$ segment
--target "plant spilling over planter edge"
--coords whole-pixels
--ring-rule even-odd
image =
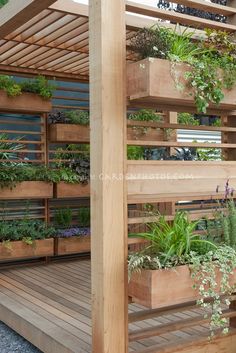
[[[205,30],[205,38],[197,40],[193,39],[194,33],[191,28],[185,29],[182,33],[178,25],[174,30],[156,25],[150,28],[146,28],[142,29],[131,39],[130,46],[133,51],[139,54],[140,59],[151,58],[156,58],[170,60],[171,64],[171,72],[177,88],[182,91],[184,87],[190,88],[193,95],[198,112],[205,113],[210,103],[218,104],[223,100],[224,96],[223,89],[231,90],[235,85],[236,81],[236,46],[233,33],[208,29]],[[177,64],[183,63],[187,64],[185,73],[181,80],[178,76]]]
[[[199,227],[199,221],[191,222],[186,212],[178,212],[175,217],[172,223],[166,221],[165,217],[156,213],[157,221],[148,225],[150,231],[145,233],[135,234],[129,236],[141,237],[148,241],[148,245],[139,252],[130,253],[128,260],[128,266],[129,272],[131,297],[139,299],[136,301],[145,305],[144,301],[146,296],[146,304],[150,305],[151,296],[154,295],[153,300],[157,302],[158,294],[154,288],[147,288],[148,284],[148,271],[156,271],[158,277],[158,271],[165,269],[169,269],[182,268],[186,264],[189,268],[189,281],[195,290],[195,296],[198,305],[207,310],[205,315],[209,317],[211,333],[214,335],[215,330],[221,328],[225,334],[228,332],[227,321],[223,315],[223,306],[231,304],[229,298],[236,288],[236,208],[233,200],[226,200],[224,204],[224,208],[219,207],[218,211],[217,226],[221,226],[221,236],[207,232],[204,234],[196,232]],[[180,298],[175,297],[176,302],[181,303],[181,299],[185,298],[186,293],[181,293]],[[176,277],[176,281],[181,281],[178,277],[177,273],[175,277],[172,272],[171,278]],[[167,282],[166,287],[176,284]],[[168,274],[165,278],[168,282]],[[190,296],[189,301],[194,300]],[[159,297],[163,297],[161,292]]]

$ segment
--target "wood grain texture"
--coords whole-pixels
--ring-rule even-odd
[[[1,90],[0,93],[0,110],[3,111],[11,112],[42,113],[51,111],[52,107],[51,101],[42,99],[41,97],[35,94],[29,93],[22,93],[21,95],[14,97],[8,97],[6,93],[7,92],[5,92]]]
[[[89,197],[90,193],[90,184],[81,184],[75,183],[77,184],[71,184],[63,182],[60,182],[54,185],[54,197],[57,198],[72,198],[85,197]]]
[[[168,105],[175,112],[175,106],[195,107],[194,99],[188,94],[192,92],[188,90],[178,90],[176,87],[175,78],[171,72],[171,63],[167,60],[149,58],[127,65],[127,95],[131,102],[147,104],[155,103],[157,105],[161,104]],[[235,96],[236,88],[232,88],[234,89],[225,91],[225,97],[219,106],[219,109],[232,110],[236,109],[236,103]],[[176,64],[174,68],[175,74],[179,81],[179,83],[185,85],[184,73],[190,70],[189,66],[185,64]],[[213,105],[210,105],[209,108],[217,108]]]
[[[77,253],[90,252],[91,248],[90,241],[90,237],[85,237],[80,237],[62,238],[58,238],[58,240],[55,253],[57,255],[75,254]]]
[[[125,42],[125,4],[124,0],[111,1],[107,0],[91,0],[89,17],[90,39],[90,114],[91,136],[91,171],[92,175],[91,188],[91,248],[92,270],[92,302],[93,324],[93,353],[126,353],[128,342],[128,306],[127,283],[127,227],[126,223],[127,213],[125,184],[122,176],[125,174],[126,152],[126,111],[125,70],[126,65]]]
[[[11,241],[9,245],[9,247],[1,243],[0,244],[0,260],[11,260],[23,258],[31,258],[36,257],[53,256],[54,254],[54,240],[52,239],[43,239],[41,240],[35,240],[32,245],[29,245],[22,241]]]
[[[90,127],[86,126],[71,124],[51,124],[49,127],[49,136],[50,142],[55,143],[88,143],[90,139],[90,133],[89,128]]]
[[[53,184],[51,183],[40,181],[24,181],[26,182],[21,182],[11,189],[10,188],[6,188],[0,189],[0,199],[43,199],[52,198],[53,196]]]

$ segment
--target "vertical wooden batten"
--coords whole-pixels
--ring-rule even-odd
[[[125,68],[126,64],[125,57],[125,0],[90,0],[89,16],[90,34],[90,105],[91,127],[91,172],[92,176],[91,185],[91,216],[92,220],[91,229],[92,287],[92,303],[93,341],[92,345],[94,353],[127,353],[128,339],[128,317],[127,274],[127,228],[126,224],[127,213],[126,209],[127,205],[124,176],[126,165],[126,94],[125,85],[126,79]]]

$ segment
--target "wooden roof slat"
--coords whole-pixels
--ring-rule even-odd
[[[30,38],[35,34],[36,34],[42,30],[43,29],[47,28],[47,26],[49,26],[64,17],[62,13],[54,12],[52,12],[48,14],[47,17],[33,25],[29,28],[27,30],[23,30],[16,36],[9,38],[9,39],[13,40],[24,41],[29,40],[29,44],[33,42],[28,39]]]
[[[25,58],[29,55],[32,55],[32,49],[31,45],[29,45],[27,46],[16,54],[13,55],[6,59],[7,60],[2,61],[2,64],[10,65],[14,63],[19,63],[17,62],[23,58]],[[37,48],[34,52],[34,55],[36,55],[36,53],[38,49]]]
[[[70,59],[68,59],[65,63],[65,61],[59,64],[54,66],[55,70],[59,69],[63,67],[64,69],[68,67],[69,65],[69,67],[75,63],[78,65],[78,61],[80,64],[84,64],[84,62],[88,62],[88,56],[86,55],[85,57],[78,60],[78,53],[76,56]]]
[[[43,42],[42,44],[52,45],[56,47],[57,46],[61,44],[66,42],[68,36],[69,39],[70,37],[71,36],[73,31],[77,30],[77,37],[80,33],[80,28],[84,27],[85,24],[88,29],[88,24],[87,19],[83,18],[84,17],[79,17],[61,27],[57,30],[45,37]],[[36,43],[41,44],[41,40]]]
[[[1,52],[1,47],[0,50],[0,60],[1,62],[8,59],[8,58],[12,57],[20,51],[27,47],[29,47],[24,43],[18,43],[17,45],[13,46],[10,48],[6,50],[2,53]]]
[[[71,73],[79,71],[80,72],[87,72],[89,68],[89,62],[87,62],[86,65],[83,66],[85,67],[77,66],[72,69],[68,71],[72,72]]]
[[[52,49],[48,50],[48,48],[47,48],[39,47],[41,48],[37,48],[32,54],[32,49],[30,53],[30,54],[24,57],[24,61],[21,62],[20,65],[28,66],[32,66],[32,67],[39,62],[42,63],[43,59],[48,58],[45,60],[49,60],[47,59],[54,57],[54,55],[59,53],[61,56],[61,52],[57,49]]]
[[[37,32],[32,33],[32,36],[26,39],[25,42],[31,43],[35,43],[36,44],[40,41],[41,41],[45,38],[51,34],[55,31],[68,24],[76,18],[76,16],[69,15],[65,15],[58,18],[60,19],[56,18],[55,19],[52,23],[47,26],[44,26]]]
[[[1,9],[0,26],[0,38],[3,38],[14,31],[22,25],[27,22],[54,3],[57,1],[55,0],[28,0],[20,1],[11,0]]]
[[[68,59],[73,58],[77,56],[78,56],[78,54],[74,52],[66,52],[65,50],[65,54],[63,56],[53,60],[51,60],[47,63],[43,65],[40,65],[40,62],[38,68],[44,67],[44,68],[48,67],[47,68],[53,67],[54,69],[54,65],[58,64],[56,63],[61,63],[67,60]]]
[[[79,39],[75,37],[73,41],[75,42],[72,45],[72,40],[68,41],[67,44],[68,46],[69,42],[70,44],[71,45],[66,47],[71,50],[78,51],[79,51],[83,48],[87,46],[89,46],[89,37],[87,35],[88,32],[84,33],[85,37],[82,41],[80,37],[80,40],[79,41],[76,39]]]
[[[85,24],[73,30],[69,33],[62,36],[55,41],[51,42],[53,43],[48,43],[48,45],[52,45],[57,47],[66,49],[76,51],[75,47],[71,47],[75,44],[79,43],[85,38],[89,39],[88,38],[88,22],[85,23]]]

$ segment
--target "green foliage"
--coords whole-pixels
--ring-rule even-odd
[[[130,160],[140,160],[144,159],[144,147],[138,146],[127,146],[127,159]]]
[[[200,125],[199,122],[199,120],[195,119],[193,115],[189,113],[178,113],[178,124],[188,125],[192,125],[196,126]]]
[[[160,122],[164,121],[163,120],[161,115],[152,110],[148,109],[142,109],[138,111],[128,115],[128,119],[130,120],[141,121]]]
[[[75,110],[71,111],[65,111],[64,114],[67,120],[72,124],[76,124],[86,126],[90,125],[89,124],[89,113],[85,111],[80,111]]]
[[[44,99],[51,99],[53,94],[53,89],[54,91],[56,87],[48,82],[44,76],[39,76],[35,79],[24,81],[18,83],[14,81],[13,77],[8,76],[4,75],[0,75],[0,89],[4,90],[7,94],[8,96],[12,97],[17,96],[22,94],[22,92],[26,92],[38,94],[40,96]]]
[[[60,209],[56,210],[55,215],[55,221],[56,225],[60,227],[67,228],[71,225],[72,221],[73,214],[71,209],[67,207],[68,208]]]
[[[168,222],[165,217],[161,215],[157,215],[157,221],[149,225],[150,232],[144,233],[140,233],[136,235],[149,241],[150,245],[143,251],[148,255],[152,254],[158,256],[163,267],[168,267],[170,262],[172,267],[174,260],[176,265],[180,262],[183,257],[190,254],[191,251],[197,251],[201,253],[205,253],[216,246],[213,243],[201,236],[195,232],[198,222],[191,222],[188,217],[187,213],[183,212],[177,212],[172,223]]]
[[[13,78],[8,76],[2,75],[0,75],[0,89],[5,91],[9,97],[14,97],[19,95],[22,93],[20,85],[15,82]]]
[[[78,212],[78,222],[79,226],[84,227],[89,227],[90,225],[90,208],[88,207],[81,207]]]
[[[196,151],[197,156],[197,160],[202,161],[217,161],[222,160],[222,157],[221,150],[216,148],[197,148]]]
[[[0,242],[6,242],[20,240],[25,240],[29,244],[38,239],[44,239],[49,238],[54,236],[56,232],[54,228],[46,225],[43,221],[37,220],[31,220],[26,218],[22,220],[0,221]]]
[[[0,188],[5,188],[3,187],[12,188],[18,183],[24,181],[41,181],[58,183],[62,181],[69,183],[79,183],[79,178],[78,173],[76,173],[69,168],[54,169],[44,166],[33,166],[22,164],[23,165],[17,164],[18,165],[4,166],[0,167]]]
[[[221,127],[222,121],[221,123],[221,118],[216,118],[214,122],[213,121],[213,125],[212,123],[211,126],[220,127]]]
[[[1,8],[6,4],[7,4],[9,0],[0,0],[0,8]]]
[[[233,199],[229,199],[231,200],[227,200],[223,205],[220,205],[220,203],[216,213],[216,218],[220,223],[220,224],[222,231],[223,240],[225,244],[231,247],[235,250],[236,250],[236,207]]]
[[[49,83],[45,77],[43,76],[38,76],[37,78],[30,80],[21,82],[20,85],[22,92],[26,92],[38,94],[40,96],[44,99],[47,100],[52,98],[53,94],[53,92],[56,88],[56,86]]]
[[[20,150],[25,148],[25,145],[22,143],[17,143],[23,139],[23,137],[10,138],[8,134],[5,133],[1,133],[0,136],[0,158],[1,160],[18,159],[17,154],[16,152]],[[10,142],[5,142],[5,140],[13,140]],[[3,151],[6,150],[7,152]]]
[[[206,39],[197,41],[192,39],[194,33],[187,29],[182,32],[176,27],[176,30],[155,26],[150,29],[142,29],[131,41],[131,48],[140,54],[140,58],[153,57],[171,60],[171,73],[178,89],[192,89],[190,95],[193,95],[198,112],[205,113],[210,104],[214,103],[218,105],[224,98],[223,89],[231,89],[236,83],[236,46],[233,34],[221,31],[206,29],[205,31]],[[186,83],[183,85],[176,73],[176,67],[179,62],[187,63],[189,67],[184,76]]]

